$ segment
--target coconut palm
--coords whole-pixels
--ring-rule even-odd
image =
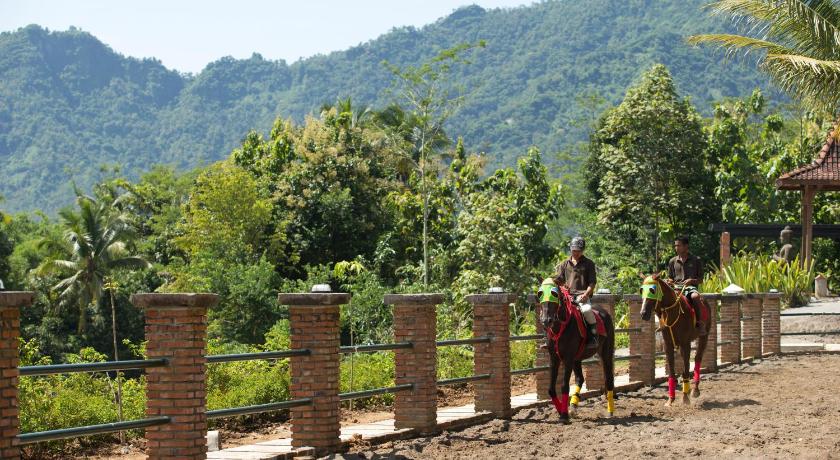
[[[66,209],[59,212],[64,228],[64,246],[69,254],[69,259],[52,258],[45,261],[36,270],[41,273],[53,273],[67,275],[52,288],[59,292],[58,308],[75,302],[79,309],[78,333],[83,333],[86,327],[87,309],[89,305],[98,305],[105,289],[110,293],[114,360],[119,360],[117,344],[116,315],[114,292],[117,286],[110,274],[117,270],[146,268],[151,265],[143,259],[129,254],[129,245],[136,237],[135,229],[128,214],[122,210],[122,203],[129,195],[118,195],[113,187],[99,188],[99,197],[95,198],[76,191],[78,212]],[[121,376],[118,372],[116,400],[118,407],[118,419],[122,421],[123,413]],[[56,246],[55,241],[45,240],[44,245]],[[125,440],[120,432],[120,443]]]
[[[730,54],[759,52],[758,64],[782,88],[794,97],[802,100],[814,108],[835,113],[840,98],[840,6],[836,0],[717,0],[708,5],[715,14],[731,17],[734,22],[749,32],[749,36],[733,34],[707,34],[691,36],[687,40],[693,44],[709,43],[719,45]]]
[[[59,300],[54,311],[75,304],[79,309],[78,333],[84,332],[87,324],[87,310],[90,305],[98,305],[104,291],[106,279],[112,272],[121,269],[139,269],[148,267],[149,263],[143,259],[130,254],[129,245],[137,236],[128,214],[121,210],[121,204],[127,195],[117,195],[114,190],[108,190],[96,198],[82,194],[77,191],[78,212],[68,209],[62,210],[59,214],[64,228],[62,245],[65,253],[69,255],[68,259],[51,258],[43,262],[35,271],[41,274],[56,274],[64,277],[53,288],[59,294]],[[56,242],[44,241],[43,244],[55,246]]]

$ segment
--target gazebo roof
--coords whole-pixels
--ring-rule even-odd
[[[825,191],[840,191],[840,144],[836,138],[837,128],[828,135],[826,142],[812,163],[798,168],[784,174],[776,180],[776,188],[786,190],[798,190],[806,186]]]

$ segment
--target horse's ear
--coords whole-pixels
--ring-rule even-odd
[[[638,271],[638,275],[640,279],[644,280],[646,277],[646,276],[643,272],[640,271],[639,273]]]
[[[655,273],[651,275],[653,280],[658,280],[660,275],[658,274],[660,273]]]

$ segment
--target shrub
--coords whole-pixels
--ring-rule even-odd
[[[720,292],[731,283],[737,285],[749,293],[764,293],[776,288],[782,295],[782,303],[783,307],[803,305],[807,303],[814,277],[813,263],[807,268],[801,267],[798,258],[791,263],[777,262],[766,256],[740,253],[722,270],[718,268],[706,275],[700,287],[703,292]]]

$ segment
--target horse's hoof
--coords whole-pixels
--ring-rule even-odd
[[[670,408],[672,405],[674,401],[674,399],[669,399],[665,402],[664,406],[667,408]]]
[[[691,394],[691,397],[696,398],[700,396],[700,392],[699,388],[694,388]]]
[[[570,418],[569,414],[560,414],[560,423],[563,424],[569,424],[570,422]]]
[[[573,404],[570,404],[569,407],[569,415],[572,417],[577,415],[578,410],[578,406]]]
[[[614,417],[614,413],[610,412],[606,412],[606,418],[612,418]]]
[[[683,405],[689,405],[690,403],[691,402],[689,397],[688,394],[684,394],[682,401]]]

